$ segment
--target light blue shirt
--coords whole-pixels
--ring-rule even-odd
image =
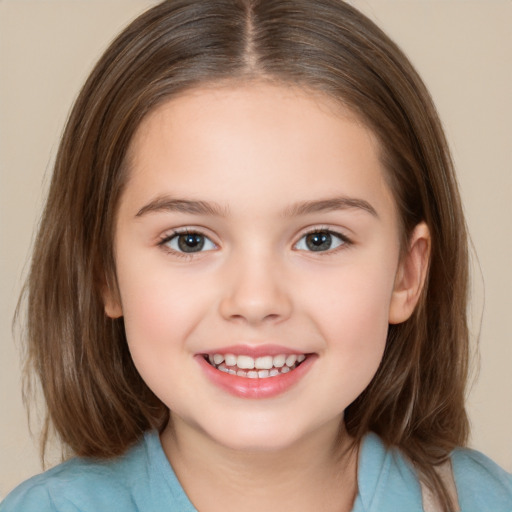
[[[164,453],[157,432],[148,432],[142,441],[132,448],[123,456],[113,460],[103,461],[75,458],[61,464],[56,467],[21,484],[0,505],[0,512],[197,512],[182,488]],[[352,512],[419,512],[423,511],[420,486],[414,469],[398,450],[386,448],[378,436],[371,433],[364,438],[359,460],[358,481],[358,492]],[[452,455],[452,465],[462,512],[512,512],[512,476],[503,470],[481,453],[466,449],[457,449]]]

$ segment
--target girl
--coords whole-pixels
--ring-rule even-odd
[[[29,364],[40,378],[49,412],[43,440],[53,428],[76,457],[21,485],[0,506],[1,511],[193,510],[396,511],[436,510],[505,511],[512,509],[512,478],[483,455],[463,448],[469,432],[464,400],[467,371],[467,241],[460,200],[445,139],[427,90],[403,54],[372,22],[340,0],[169,0],[141,15],[113,42],[89,77],[74,107],[60,147],[27,286]]]

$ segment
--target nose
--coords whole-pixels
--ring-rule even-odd
[[[253,255],[247,256],[239,257],[238,262],[231,262],[227,271],[227,275],[222,286],[223,292],[219,307],[220,314],[225,320],[257,325],[263,323],[279,323],[290,317],[292,310],[292,302],[284,272],[273,258]]]

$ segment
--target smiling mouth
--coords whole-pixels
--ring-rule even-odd
[[[307,359],[307,354],[271,355],[263,356],[255,358],[245,355],[223,354],[216,353],[202,356],[212,366],[218,370],[228,374],[251,379],[264,379],[274,377],[288,373],[296,368]]]

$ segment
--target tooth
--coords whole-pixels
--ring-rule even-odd
[[[302,354],[297,357],[297,362],[299,363],[303,362],[306,358],[306,356]]]
[[[295,364],[297,360],[297,356],[295,355],[289,355],[286,359],[286,365],[290,367],[294,365]]]
[[[237,372],[233,369],[228,369],[228,373],[231,375],[237,375]]]
[[[254,358],[250,357],[251,356],[239,355],[237,359],[237,366],[242,369],[253,369],[255,365],[255,363]]]
[[[235,366],[237,363],[237,358],[235,355],[231,354],[226,354],[225,357],[225,362],[227,366]]]
[[[271,377],[272,377],[276,376],[280,374],[280,371],[278,369],[274,368],[270,370],[269,375]]]
[[[213,360],[216,365],[217,365],[221,364],[224,360],[224,356],[220,354],[214,354],[213,356]]]
[[[286,359],[287,358],[283,355],[278,355],[273,357],[273,366],[277,368],[280,368],[284,366]]]
[[[225,373],[227,373],[230,371],[223,365],[221,366],[219,366],[218,369],[219,370]]]
[[[291,369],[287,366],[284,366],[283,368],[282,366],[281,373],[285,374],[283,373],[288,373],[290,370]]]
[[[214,360],[213,355],[208,355],[208,359],[210,363],[211,364],[213,365],[214,364]]]
[[[247,377],[253,379],[258,378],[258,372],[253,370],[247,372]]]
[[[243,370],[239,370],[236,372],[237,376],[244,377],[248,376],[247,375],[247,372]]]
[[[267,369],[262,369],[264,370],[260,370],[256,373],[258,373],[259,378],[264,378],[269,377],[269,370]]]
[[[255,368],[263,370],[269,370],[272,368],[273,364],[273,360],[272,356],[263,356],[265,357],[260,357],[255,360]]]

